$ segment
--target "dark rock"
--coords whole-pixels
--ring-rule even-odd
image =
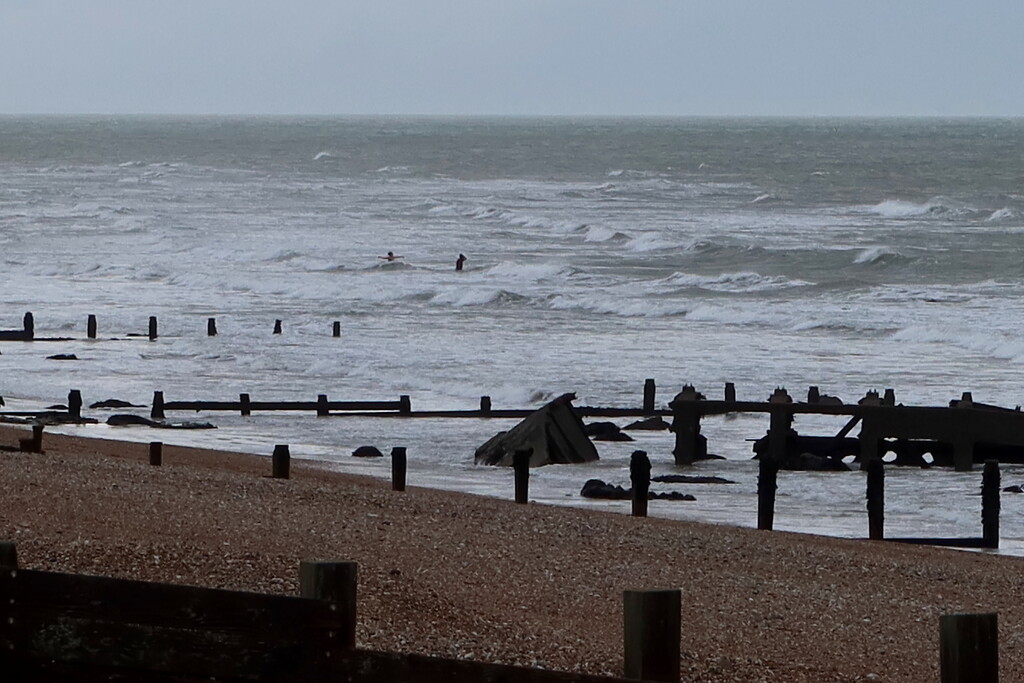
[[[194,422],[188,421],[177,423],[170,423],[154,420],[141,416],[129,414],[117,414],[109,417],[106,422],[110,426],[145,426],[162,429],[213,429],[217,427],[211,423],[201,422]]]
[[[612,485],[598,479],[590,479],[585,483],[580,492],[580,496],[591,498],[613,500],[632,500],[632,489],[626,489],[621,486]],[[677,492],[657,493],[651,492],[647,495],[649,500],[657,499],[662,500],[693,501],[697,500],[693,495]]]
[[[373,446],[360,446],[352,452],[352,456],[357,457],[383,457],[383,454],[380,450]]]
[[[587,437],[582,421],[574,411],[571,403],[575,398],[575,394],[567,393],[553,400],[527,417],[512,429],[497,434],[477,449],[475,453],[475,464],[511,466],[514,452],[533,448],[529,466],[536,467],[548,464],[570,464],[595,461],[599,458],[596,449]]]
[[[144,407],[142,406],[138,406],[122,400],[114,399],[107,399],[107,400],[96,402],[90,405],[90,409],[105,408],[121,408]]]
[[[678,483],[701,484],[731,484],[736,483],[727,479],[715,476],[683,475],[660,475],[652,478],[652,481],[663,483]]]
[[[665,420],[660,416],[656,416],[647,418],[629,424],[622,428],[624,430],[642,430],[657,431],[668,430],[671,424]]]
[[[47,357],[47,359],[52,360],[79,360],[75,354],[56,354]]]
[[[615,486],[598,479],[591,479],[586,481],[581,490],[580,495],[584,497],[591,498],[618,500],[624,500],[631,499],[632,495],[631,490],[626,489],[621,486]]]
[[[618,426],[611,422],[596,422],[585,425],[585,433],[591,438],[598,441],[632,441],[633,439],[628,434],[623,434]]]
[[[1024,488],[1020,485],[1012,485],[1002,489],[1002,492],[1009,493],[1024,493]]]

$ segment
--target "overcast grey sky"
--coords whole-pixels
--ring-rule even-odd
[[[503,0],[287,0],[0,0],[0,113],[539,114],[767,115],[1024,115],[1024,3],[1020,0],[761,0]]]

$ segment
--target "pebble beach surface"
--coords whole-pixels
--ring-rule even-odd
[[[682,680],[687,681],[938,681],[938,621],[941,614],[998,612],[1002,680],[1024,680],[1024,609],[1018,604],[1024,582],[1024,559],[982,553],[752,530],[508,501],[414,487],[397,494],[386,482],[329,471],[321,464],[293,460],[290,480],[271,479],[268,457],[164,446],[163,467],[148,465],[148,445],[46,434],[42,455],[18,452],[17,442],[31,433],[22,427],[0,425],[0,539],[15,541],[22,567],[280,594],[296,594],[300,560],[342,560],[359,562],[358,646],[602,674],[622,675],[622,590],[649,588],[682,588]]]

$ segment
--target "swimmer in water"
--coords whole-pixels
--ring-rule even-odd
[[[464,263],[467,260],[464,254],[460,253],[458,258],[455,264],[455,271],[462,271]]]
[[[393,251],[388,251],[386,256],[378,256],[378,260],[379,259],[391,262],[404,257],[400,255],[395,255]]]

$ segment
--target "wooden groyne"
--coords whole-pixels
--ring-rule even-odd
[[[995,451],[1002,462],[1024,462],[1024,414],[1019,410],[974,403],[969,391],[946,407],[916,407],[897,405],[871,392],[856,405],[793,402],[785,389],[779,389],[765,402],[708,400],[691,386],[686,386],[669,405],[673,414],[672,430],[676,435],[674,454],[676,465],[689,465],[707,455],[707,442],[700,430],[701,419],[706,416],[734,413],[766,413],[770,416],[767,456],[781,463],[789,453],[793,435],[792,424],[796,415],[826,415],[851,417],[850,422],[832,439],[842,439],[859,422],[860,426],[858,461],[862,468],[892,450],[931,449],[924,451],[940,457],[946,448],[951,449],[951,463],[958,471],[969,471],[976,461],[988,459],[990,452]]]

